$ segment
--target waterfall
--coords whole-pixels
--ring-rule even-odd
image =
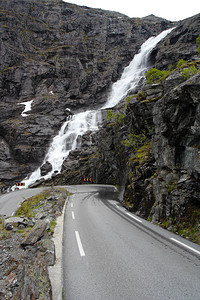
[[[118,104],[128,93],[130,91],[134,90],[137,86],[139,82],[144,76],[145,73],[148,66],[148,61],[149,55],[158,42],[162,40],[167,34],[171,32],[173,28],[166,30],[159,34],[159,35],[155,37],[151,37],[146,41],[142,44],[141,48],[139,53],[135,55],[133,59],[130,63],[124,70],[121,77],[118,81],[113,84],[110,96],[105,104],[102,108],[104,109],[109,108],[111,108]]]
[[[63,162],[67,157],[71,151],[81,146],[81,137],[88,131],[97,131],[101,122],[101,110],[104,109],[113,107],[119,103],[127,94],[137,86],[139,82],[146,72],[149,55],[158,42],[162,40],[166,35],[172,31],[173,28],[164,31],[157,36],[149,38],[141,47],[140,52],[136,54],[130,64],[125,68],[121,78],[117,82],[113,84],[112,89],[107,101],[100,110],[94,111],[95,110],[90,110],[76,114],[66,120],[66,121],[62,126],[57,136],[55,136],[44,159],[43,164],[48,161],[52,164],[52,170],[48,174],[42,177],[40,173],[40,168],[33,172],[29,178],[25,178],[23,181],[26,188],[37,180],[42,178],[46,179],[50,178],[54,172],[60,172],[62,167]]]

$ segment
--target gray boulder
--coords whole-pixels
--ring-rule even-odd
[[[39,220],[34,226],[30,232],[24,239],[21,243],[22,246],[24,247],[29,245],[33,245],[44,236],[44,235],[47,225],[45,221]]]
[[[13,228],[14,227],[18,227],[22,228],[27,227],[28,223],[28,220],[26,218],[22,217],[11,217],[4,220],[4,225],[5,229],[9,230]]]
[[[44,163],[40,169],[41,171],[41,176],[45,176],[47,174],[52,170],[52,166],[50,162],[47,161],[45,164]]]

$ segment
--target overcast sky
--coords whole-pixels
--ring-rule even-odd
[[[152,14],[173,21],[181,20],[192,16],[200,12],[200,0],[164,0],[166,1],[160,0],[74,0],[68,1],[64,0],[64,1],[80,5],[84,5],[90,7],[99,8],[107,10],[111,10],[119,12],[127,15],[130,17],[143,17]]]

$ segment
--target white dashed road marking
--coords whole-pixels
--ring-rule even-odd
[[[84,252],[83,248],[79,234],[79,232],[77,231],[75,231],[76,238],[79,250],[80,254],[80,256],[85,256],[85,252]]]

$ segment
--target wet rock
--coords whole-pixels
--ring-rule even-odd
[[[39,179],[41,180],[38,180],[32,184],[29,185],[29,188],[32,188],[40,186],[43,182],[44,184],[44,179]]]
[[[41,176],[45,176],[47,174],[52,170],[52,166],[50,162],[47,161],[45,164],[44,163],[40,169],[41,171]]]

